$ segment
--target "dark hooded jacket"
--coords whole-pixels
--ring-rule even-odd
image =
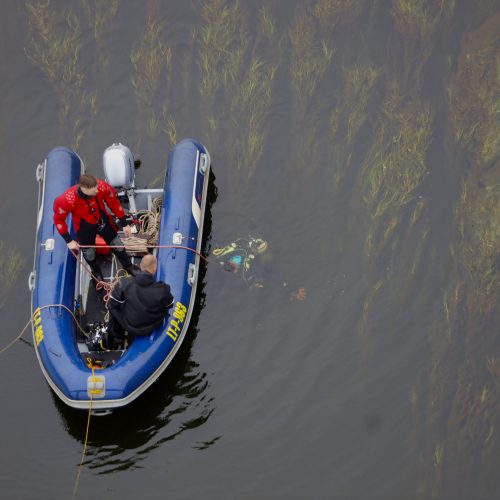
[[[115,320],[129,333],[142,336],[147,335],[162,325],[169,308],[173,303],[173,298],[168,285],[162,282],[155,282],[153,276],[148,272],[142,271],[136,273],[136,277],[129,277],[121,280],[115,287],[108,303],[109,309]]]

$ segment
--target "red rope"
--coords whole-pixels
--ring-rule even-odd
[[[168,248],[181,249],[188,250],[194,253],[207,262],[207,258],[202,254],[196,251],[195,249],[188,247],[177,245],[145,245],[149,248]],[[80,248],[111,248],[109,249],[118,248],[125,249],[128,248],[124,245],[108,245],[104,246],[100,245],[79,245]]]

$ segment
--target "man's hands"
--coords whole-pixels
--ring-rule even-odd
[[[73,240],[66,244],[70,250],[79,250],[80,247],[78,243],[74,240]]]
[[[124,236],[127,238],[129,238],[131,236],[132,232],[132,227],[129,225],[123,227]]]

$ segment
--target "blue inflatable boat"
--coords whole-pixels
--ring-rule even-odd
[[[71,186],[77,184],[79,176],[85,171],[82,161],[74,151],[61,147],[52,150],[36,171],[39,193],[34,269],[29,278],[29,285],[32,293],[33,336],[36,353],[43,373],[51,388],[64,403],[78,409],[91,409],[96,413],[103,413],[128,404],[145,391],[167,367],[180,347],[188,329],[194,305],[200,264],[203,227],[210,170],[210,157],[206,148],[196,140],[184,139],[169,154],[163,189],[136,189],[132,154],[118,142],[104,152],[104,168],[106,181],[114,186],[126,212],[130,214],[149,214],[156,208],[157,234],[155,244],[146,247],[158,257],[158,269],[155,278],[169,284],[175,300],[162,326],[148,336],[135,338],[130,344],[111,351],[99,338],[99,329],[104,323],[106,308],[100,292],[95,289],[94,282],[85,270],[86,266],[69,251],[65,242],[57,232],[53,222],[53,200]],[[105,270],[105,279],[111,280],[118,270],[117,260],[102,254],[101,269]],[[129,252],[136,264],[140,261],[141,252]]]

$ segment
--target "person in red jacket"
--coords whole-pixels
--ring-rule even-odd
[[[121,206],[114,188],[104,181],[89,174],[85,174],[80,177],[78,184],[71,187],[55,199],[53,207],[54,213],[54,223],[59,233],[66,242],[69,249],[75,251],[79,250],[80,245],[95,245],[95,239],[98,234],[111,246],[123,246],[122,242],[117,235],[117,231],[107,207],[119,220],[126,237],[130,236],[131,228],[126,222],[126,216]],[[83,254],[93,273],[98,279],[102,279],[102,275],[96,261],[96,253],[95,248],[83,248]],[[132,263],[125,249],[113,249],[124,269],[132,275],[137,268]],[[66,220],[70,212],[72,215],[74,228],[76,233],[76,241],[70,236]]]

